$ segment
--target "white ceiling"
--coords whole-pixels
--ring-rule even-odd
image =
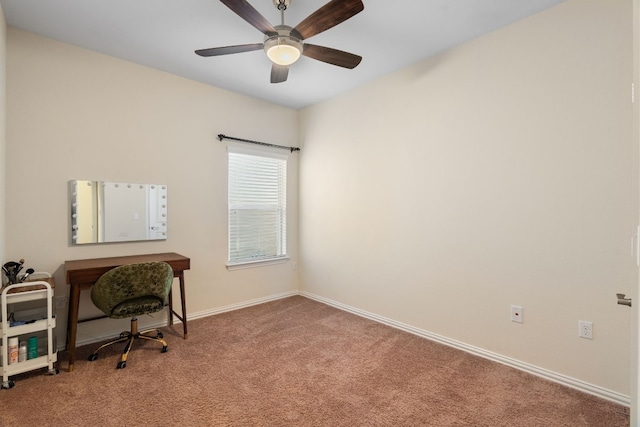
[[[363,0],[364,10],[345,22],[307,40],[308,42],[354,53],[363,57],[361,64],[352,71],[304,57],[291,66],[287,82],[270,84],[270,63],[263,51],[205,58],[195,55],[194,49],[263,42],[263,34],[216,0],[0,0],[8,25],[47,37],[236,92],[295,109],[303,108],[351,89],[379,77],[531,15],[565,0]],[[285,13],[285,23],[293,27],[307,16],[325,4],[329,0],[291,0],[291,5]],[[271,0],[249,0],[250,4],[274,25],[280,24],[280,14]]]

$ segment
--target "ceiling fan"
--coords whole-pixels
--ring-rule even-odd
[[[271,83],[280,83],[287,80],[290,65],[297,61],[303,55],[330,64],[350,69],[355,68],[362,60],[361,56],[335,49],[302,42],[309,38],[342,23],[363,10],[364,6],[361,0],[331,0],[306,18],[294,28],[284,24],[284,12],[289,6],[291,0],[273,0],[274,5],[281,13],[281,24],[274,26],[270,23],[253,7],[245,0],[219,0],[238,15],[265,35],[263,43],[247,44],[196,50],[195,53],[204,57],[216,56],[246,52],[263,49],[268,57],[272,61],[271,78]]]

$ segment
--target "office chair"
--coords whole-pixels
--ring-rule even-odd
[[[161,352],[167,352],[167,344],[158,328],[139,332],[136,316],[161,311],[167,302],[173,279],[173,270],[169,264],[162,262],[146,262],[124,265],[112,269],[102,275],[94,285],[91,292],[91,298],[94,304],[110,318],[122,318],[131,317],[131,330],[122,332],[118,338],[102,345],[88,357],[90,362],[96,360],[101,349],[116,343],[127,342],[120,360],[117,365],[117,369],[125,368],[128,355],[133,344],[136,339],[142,339],[156,341],[162,344]]]

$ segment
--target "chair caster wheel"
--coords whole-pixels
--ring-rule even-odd
[[[161,350],[161,353],[166,353],[168,349],[167,350],[167,346],[163,346]]]
[[[126,362],[124,361],[119,361],[117,365],[117,369],[124,369],[126,366]]]
[[[158,331],[157,336],[157,338],[163,338],[163,336],[162,332]]]
[[[2,388],[5,389],[10,389],[14,387],[15,385],[15,381],[11,380],[2,383]]]
[[[98,354],[94,353],[95,354],[91,354],[88,358],[88,361],[94,361],[98,358]]]

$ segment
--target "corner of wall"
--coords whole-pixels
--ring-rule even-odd
[[[0,165],[3,165],[2,170],[6,171],[6,145],[6,50],[7,28],[2,8],[0,5]],[[0,210],[0,260],[4,259],[6,251],[5,245],[6,221],[5,202],[6,172],[4,172],[0,176],[0,199],[2,208]]]

